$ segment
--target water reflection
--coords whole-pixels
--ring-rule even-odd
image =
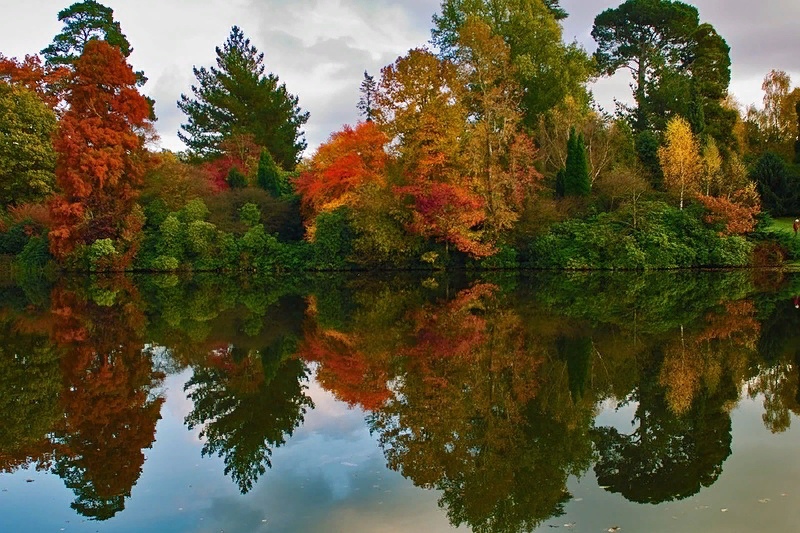
[[[731,412],[743,394],[764,399],[763,424],[772,432],[784,432],[800,409],[800,315],[794,307],[800,278],[731,271],[727,273],[581,274],[470,279],[415,276],[244,280],[206,276],[184,279],[172,276],[72,280],[51,285],[38,280],[0,286],[0,459],[2,473],[32,467],[57,474],[76,497],[71,507],[85,517],[105,521],[122,511],[141,475],[147,449],[153,445],[164,397],[161,389],[165,376],[191,370],[183,392],[192,405],[184,426],[199,430],[203,454],[222,457],[225,472],[242,493],[250,492],[271,467],[273,451],[286,443],[314,405],[308,392],[311,378],[340,400],[367,412],[367,423],[390,467],[421,488],[440,490],[440,504],[452,524],[490,532],[528,531],[565,511],[568,478],[593,471],[602,487],[633,502],[655,504],[688,498],[717,481],[731,452]],[[633,413],[628,431],[594,422],[601,406],[610,402]]]

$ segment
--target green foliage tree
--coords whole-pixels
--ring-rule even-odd
[[[595,58],[602,74],[611,75],[621,68],[628,68],[634,76],[633,88],[636,105],[630,112],[635,130],[640,133],[650,128],[663,130],[669,117],[676,114],[690,117],[695,133],[701,133],[712,118],[717,122],[725,122],[708,131],[724,147],[734,147],[732,132],[736,117],[722,106],[730,81],[730,47],[709,23],[700,24],[698,11],[694,6],[677,1],[667,0],[628,0],[616,8],[607,9],[596,17],[592,34],[598,45]]]
[[[566,13],[560,6],[558,1],[528,0],[443,0],[440,14],[434,15],[434,27],[432,31],[432,41],[439,49],[444,58],[453,59],[456,55],[461,27],[472,17],[477,17],[490,26],[493,33],[502,37],[510,49],[511,59],[516,68],[519,82],[523,89],[522,105],[525,112],[525,122],[528,127],[534,127],[539,116],[569,96],[581,101],[587,101],[585,84],[590,74],[590,63],[584,50],[575,43],[567,45],[562,42],[562,29],[559,21],[566,17]]]
[[[178,136],[188,147],[194,158],[212,159],[222,154],[221,143],[237,134],[251,134],[257,145],[266,148],[280,167],[293,170],[306,144],[301,129],[308,119],[308,113],[300,109],[297,97],[288,92],[285,85],[272,73],[265,75],[264,57],[238,27],[234,26],[224,45],[216,48],[216,67],[192,69],[198,83],[192,86],[192,95],[182,94],[177,106],[187,115],[187,122],[181,126]]]
[[[268,192],[274,198],[280,197],[283,191],[281,171],[268,150],[262,149],[259,160],[257,175],[257,182],[258,186]]]
[[[800,192],[800,178],[792,173],[790,168],[781,157],[771,152],[767,152],[757,161],[750,173],[750,177],[757,185],[764,209],[774,216],[780,216],[796,214],[798,203],[798,196]]]
[[[56,156],[52,146],[51,137],[57,126],[55,113],[31,91],[0,82],[0,207],[30,202],[39,202],[53,192],[55,180],[54,172]]]
[[[122,32],[119,22],[114,20],[112,9],[94,0],[86,0],[82,2],[77,2],[62,10],[58,14],[58,20],[64,24],[60,33],[55,36],[52,43],[41,51],[48,65],[72,65],[80,56],[86,43],[90,40],[103,40],[118,48],[126,58],[130,56],[133,50],[127,38]],[[142,72],[137,72],[137,84],[142,85],[147,81]]]
[[[229,171],[227,176],[226,181],[228,185],[231,189],[239,189],[247,187],[247,178],[237,167],[232,167]]]
[[[638,159],[648,176],[650,184],[657,189],[663,188],[664,178],[663,173],[658,156],[658,151],[660,144],[658,135],[652,131],[648,130],[637,134],[634,139],[635,148]]]
[[[591,191],[591,184],[589,174],[585,142],[582,134],[578,134],[573,126],[570,132],[570,136],[568,142],[568,152],[564,174],[564,196],[588,196]]]

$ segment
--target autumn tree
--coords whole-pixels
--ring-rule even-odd
[[[278,164],[286,170],[293,170],[306,146],[301,129],[308,119],[308,113],[300,109],[297,97],[289,93],[285,86],[274,73],[265,74],[264,57],[238,27],[234,26],[222,47],[216,47],[216,67],[192,69],[198,83],[192,86],[191,95],[182,94],[177,106],[186,114],[187,122],[182,125],[178,136],[188,147],[193,156],[207,160],[219,157],[222,152],[222,143],[234,135],[251,134],[256,144],[267,149]]]
[[[141,156],[150,113],[148,102],[137,92],[135,75],[119,50],[103,41],[92,40],[87,43],[71,77],[67,101],[69,108],[61,119],[53,145],[57,153],[56,180],[61,192],[53,201],[51,210],[55,223],[50,235],[51,251],[62,261],[82,245],[89,246],[100,239],[110,239],[114,244],[113,263],[120,268],[129,264],[136,251],[139,230],[144,222],[134,206],[143,173]]]
[[[461,28],[454,57],[468,90],[462,94],[471,119],[467,128],[466,166],[472,176],[475,190],[483,201],[486,213],[485,228],[494,240],[502,232],[511,228],[518,219],[525,200],[541,177],[533,165],[536,152],[532,140],[523,133],[521,103],[523,92],[516,78],[516,70],[511,62],[510,48],[501,37],[493,34],[490,26],[478,18],[472,17]]]
[[[678,195],[680,200],[680,209],[683,209],[685,197],[690,193],[696,191],[699,186],[703,170],[699,144],[692,132],[690,126],[686,120],[680,117],[676,117],[669,122],[665,135],[665,144],[658,151],[659,160],[664,174],[665,184],[668,190]]]
[[[14,86],[27,89],[33,92],[50,108],[56,110],[63,97],[63,81],[70,71],[62,66],[55,66],[44,64],[38,55],[26,55],[22,61],[15,58],[7,58],[0,53],[0,80]]]
[[[709,140],[703,151],[703,176],[696,197],[709,211],[704,218],[707,223],[723,225],[722,233],[726,235],[747,234],[755,229],[756,217],[761,211],[761,201],[756,183],[748,178],[746,166],[735,153],[730,154],[728,161],[723,161],[713,139]]]
[[[23,87],[12,86],[0,81],[0,206],[4,207],[29,202],[40,202],[54,192],[55,179],[54,170],[56,157],[53,148],[51,138],[57,126],[54,112],[37,97],[35,93]]]
[[[562,39],[562,29],[559,21],[567,17],[557,0],[442,0],[440,14],[434,15],[434,27],[432,31],[432,41],[439,49],[443,58],[452,59],[456,56],[462,28],[471,18],[477,18],[489,25],[493,34],[502,38],[509,48],[511,62],[516,68],[516,78],[522,89],[522,106],[525,126],[534,127],[539,116],[569,96],[582,101],[586,100],[585,84],[590,73],[590,64],[585,52],[577,43],[565,44]]]
[[[463,89],[456,64],[440,59],[426,49],[415,49],[383,69],[377,98],[378,110],[376,121],[390,138],[402,175],[403,184],[396,189],[406,200],[412,219],[406,226],[414,234],[440,241],[447,247],[454,245],[459,251],[478,256],[491,255],[493,247],[483,242],[483,233],[479,227],[486,217],[484,201],[474,190],[472,178],[463,165],[461,144],[468,113],[459,94]]]
[[[301,197],[304,208],[312,219],[324,211],[331,211],[341,206],[355,202],[358,189],[367,183],[386,184],[385,171],[388,159],[385,149],[388,140],[385,134],[372,122],[361,122],[356,127],[346,126],[340,131],[333,134],[327,142],[320,146],[295,182],[295,189]]]
[[[749,142],[751,150],[760,153],[767,151],[772,151],[784,157],[788,161],[793,161],[795,142],[798,138],[798,132],[797,107],[800,102],[800,88],[792,88],[791,78],[786,72],[778,70],[772,70],[765,77],[761,86],[764,92],[763,106],[760,110],[754,106],[748,108],[745,119],[749,127]]]

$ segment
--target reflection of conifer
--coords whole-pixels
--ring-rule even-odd
[[[576,402],[583,397],[588,379],[590,365],[592,352],[592,340],[588,337],[581,337],[579,338],[560,338],[557,342],[557,348],[560,358],[566,362],[567,366],[569,381],[569,386],[573,401]]]
[[[189,428],[202,427],[201,437],[206,440],[202,451],[203,455],[218,455],[224,458],[225,474],[230,475],[243,493],[249,492],[271,464],[270,457],[274,448],[280,447],[302,422],[307,408],[313,408],[312,400],[305,393],[308,368],[293,355],[296,350],[296,339],[284,336],[277,339],[264,349],[243,353],[241,349],[233,347],[225,354],[218,354],[208,366],[195,369],[194,374],[185,387],[195,407],[185,420]]]

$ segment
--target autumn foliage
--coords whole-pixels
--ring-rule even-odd
[[[697,199],[704,205],[709,212],[705,217],[706,222],[712,224],[719,223],[723,225],[722,235],[740,235],[752,232],[755,228],[757,222],[756,217],[761,211],[761,203],[754,184],[750,184],[746,188],[736,191],[729,197],[718,197],[702,195],[698,195]]]
[[[147,101],[136,89],[136,76],[119,50],[102,41],[91,41],[86,44],[83,55],[77,61],[70,82],[70,91],[66,100],[69,107],[62,118],[54,143],[58,155],[56,179],[61,192],[51,203],[54,226],[50,234],[51,252],[62,261],[81,245],[88,245],[99,239],[107,238],[116,241],[121,254],[116,267],[124,267],[135,253],[142,222],[135,212],[134,207],[142,175],[143,130],[149,126],[150,108]]]
[[[301,195],[304,208],[311,218],[324,211],[328,211],[353,202],[357,191],[363,184],[374,183],[382,185],[386,182],[384,174],[388,158],[385,148],[389,138],[372,122],[363,122],[354,127],[347,125],[340,131],[332,135],[328,142],[322,145],[295,183],[295,190]]]
[[[7,58],[0,53],[0,79],[14,85],[20,85],[34,92],[49,106],[54,109],[59,105],[62,95],[60,90],[70,71],[64,67],[54,67],[43,64],[39,56],[31,55],[26,55],[24,60],[20,61],[14,58]]]

